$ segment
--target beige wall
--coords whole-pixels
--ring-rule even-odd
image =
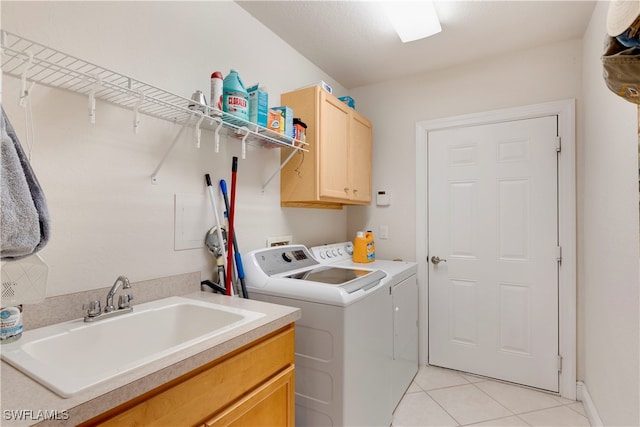
[[[204,197],[202,220],[191,221],[188,227],[203,236],[214,223],[203,176],[209,172],[216,184],[222,177],[230,184],[231,157],[240,155],[240,145],[236,139],[222,140],[221,153],[214,153],[212,133],[204,132],[202,148],[196,149],[193,130],[186,131],[159,174],[159,184],[153,186],[149,178],[178,129],[169,122],[142,115],[139,135],[132,133],[132,111],[98,102],[96,125],[88,124],[86,96],[36,85],[32,97],[35,131],[32,164],[46,195],[53,220],[51,241],[41,254],[50,267],[47,295],[51,296],[112,285],[117,275],[126,274],[133,282],[199,270],[208,279],[214,260],[204,248],[174,251],[174,194],[194,193]],[[208,93],[211,71],[220,70],[226,75],[232,67],[238,70],[247,86],[259,82],[270,90],[270,106],[280,105],[279,94],[324,79],[340,91],[339,85],[232,2],[2,2],[2,28],[180,95],[188,97],[198,88]],[[279,150],[249,148],[247,159],[239,161],[236,219],[238,241],[242,252],[264,246],[268,236],[293,235],[294,241],[312,245],[343,240],[346,235],[346,211],[279,208],[279,176],[261,193],[261,185],[279,166]],[[3,75],[2,102],[24,144],[24,111],[18,107],[19,79]]]
[[[580,116],[580,127],[583,136],[579,141],[579,198],[578,202],[579,292],[579,378],[584,381],[605,425],[640,425],[639,404],[639,290],[638,261],[639,257],[638,232],[638,150],[636,106],[619,98],[607,89],[602,77],[601,55],[605,32],[607,2],[598,2],[583,41],[583,93],[584,106]]]

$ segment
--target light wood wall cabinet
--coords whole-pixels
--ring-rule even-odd
[[[294,426],[294,326],[292,324],[239,350],[221,358],[89,421],[83,425],[118,426],[253,426]]]
[[[312,207],[339,208],[343,205],[367,205],[371,200],[372,150],[372,127],[370,121],[318,86],[314,86],[281,95],[281,104],[292,107],[295,116],[301,118],[307,126],[306,141],[310,152],[299,152],[286,164],[281,173],[281,205],[285,207]],[[290,154],[283,151],[283,159]]]

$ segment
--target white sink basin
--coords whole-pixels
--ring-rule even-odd
[[[264,316],[260,313],[182,297],[172,297],[135,306],[133,312],[87,324],[81,319],[53,325],[25,332],[19,341],[2,345],[0,350],[2,359],[6,361],[62,397],[70,397],[95,385],[187,348]]]

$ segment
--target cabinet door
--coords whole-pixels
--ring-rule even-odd
[[[350,132],[349,155],[349,177],[350,199],[355,202],[368,203],[371,201],[372,152],[372,130],[371,123],[359,114],[352,112],[352,116]]]
[[[293,324],[275,333],[251,344],[232,355],[225,356],[152,391],[147,394],[84,423],[83,426],[121,427],[126,426],[154,426],[158,427],[199,424],[224,408],[234,407],[235,403],[263,388],[276,373],[281,373],[293,367],[295,334]]]
[[[325,92],[321,90],[320,105],[320,141],[318,145],[319,163],[319,195],[321,199],[348,199],[350,194],[348,183],[348,145],[350,114],[348,106]]]
[[[294,409],[294,367],[291,366],[235,404],[204,424],[206,426],[241,426],[267,427],[272,426],[293,427],[295,422]]]

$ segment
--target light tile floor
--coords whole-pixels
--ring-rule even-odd
[[[590,426],[581,402],[576,402],[551,394],[437,367],[427,366],[420,369],[414,380],[396,409],[393,418],[393,427],[414,426],[426,427],[431,426],[542,426],[550,427],[563,426]]]

